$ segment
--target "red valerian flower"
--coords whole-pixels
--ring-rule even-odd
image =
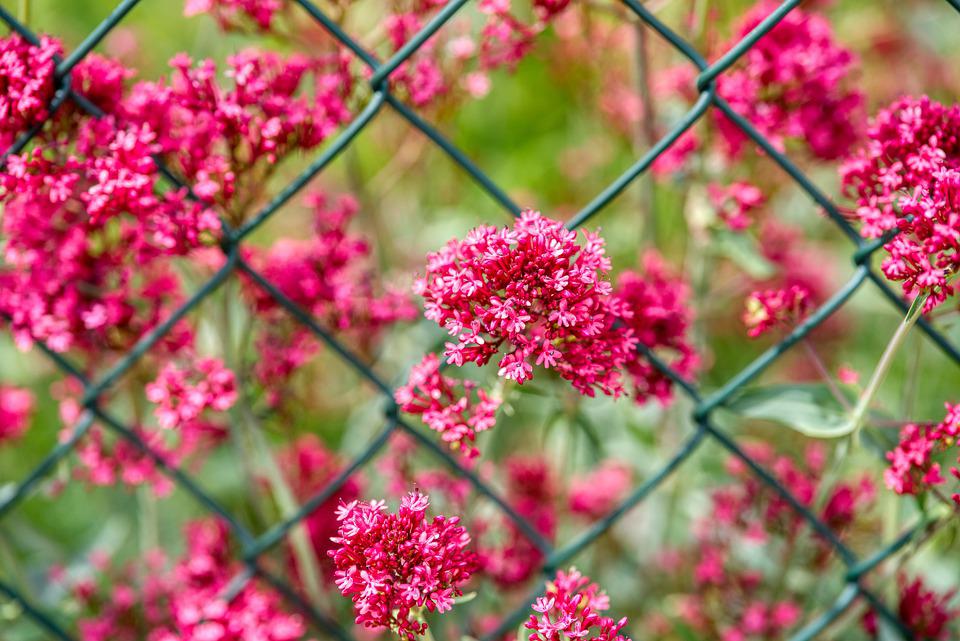
[[[431,522],[425,517],[430,498],[414,491],[403,498],[397,513],[388,513],[384,501],[342,503],[338,511],[340,526],[337,536],[331,540],[339,547],[328,552],[337,567],[335,575],[338,589],[353,600],[357,623],[370,628],[388,628],[402,637],[411,640],[424,633],[428,627],[422,616],[424,610],[443,613],[451,609],[455,598],[462,595],[462,586],[476,569],[476,557],[468,548],[470,536],[455,517],[435,516]]]
[[[17,440],[24,434],[29,425],[30,416],[33,410],[35,403],[34,395],[29,390],[6,385],[0,385],[0,446]]]
[[[630,330],[633,339],[655,352],[681,376],[690,376],[696,371],[700,360],[689,336],[693,313],[689,305],[690,289],[683,277],[672,274],[658,253],[650,251],[643,255],[640,272],[626,271],[619,276],[613,296],[617,302],[615,309],[621,324]],[[633,385],[632,391],[635,402],[641,404],[653,397],[664,403],[671,399],[672,385],[670,379],[645,358],[635,353],[626,361],[625,366]]]
[[[892,280],[902,282],[904,293],[911,297],[928,293],[924,311],[929,311],[954,294],[954,286],[948,281],[960,268],[960,105],[945,106],[925,96],[902,98],[877,113],[868,130],[869,143],[841,167],[841,176],[845,192],[856,199],[856,216],[862,224],[861,234],[872,239],[896,229],[900,233],[884,246],[889,255],[882,263],[883,273]]]
[[[885,456],[890,464],[883,474],[887,487],[898,494],[917,495],[948,482],[936,458],[944,452],[954,450],[957,455],[956,462],[958,466],[951,467],[950,474],[960,481],[960,449],[957,449],[957,442],[960,437],[960,404],[953,405],[947,404],[945,418],[937,425],[907,424],[902,428],[898,445]],[[960,505],[960,491],[952,494],[953,501]]]
[[[746,300],[743,321],[747,328],[748,337],[756,338],[776,327],[790,327],[800,321],[807,313],[810,302],[810,293],[808,289],[800,285],[790,285],[782,288],[758,291],[751,293]]]
[[[283,0],[185,0],[183,15],[189,17],[204,13],[210,13],[216,20],[222,29],[229,31],[242,29],[247,21],[251,21],[259,31],[269,31],[271,27],[276,14],[283,10]]]
[[[575,478],[571,481],[568,500],[571,512],[595,519],[602,518],[612,511],[622,500],[630,486],[632,475],[630,468],[624,463],[617,461],[606,461],[586,476]]]
[[[954,623],[960,615],[960,610],[950,607],[950,602],[956,594],[956,590],[943,594],[927,588],[920,576],[910,582],[907,576],[901,574],[897,584],[902,586],[897,613],[901,621],[916,638],[931,641],[944,641],[955,638]],[[864,615],[863,624],[869,634],[876,635],[878,631],[876,611],[870,610]]]
[[[741,231],[749,227],[752,221],[748,214],[762,205],[765,199],[759,188],[749,183],[737,181],[725,187],[715,183],[709,184],[707,188],[709,197],[721,220],[731,229],[735,231]]]
[[[46,36],[41,37],[39,46],[34,46],[17,34],[12,34],[0,40],[0,153],[5,152],[23,132],[48,118],[48,102],[52,99],[55,89],[55,56],[62,55],[62,48],[59,42]]]
[[[609,599],[598,586],[572,567],[569,572],[558,571],[554,579],[548,582],[544,596],[538,597],[532,608],[536,614],[531,614],[523,628],[533,631],[529,634],[529,641],[564,641],[568,639],[582,639],[586,641],[629,641],[629,638],[619,634],[627,622],[626,616],[617,621],[599,613],[609,609]]]
[[[617,301],[609,296],[612,287],[604,277],[610,266],[601,237],[585,231],[585,245],[577,245],[577,232],[566,230],[563,225],[528,209],[515,223],[513,229],[482,226],[471,231],[463,241],[453,240],[442,250],[428,255],[427,274],[416,282],[415,291],[425,298],[425,316],[447,330],[454,340],[446,344],[446,362],[460,366],[469,361],[483,366],[503,348],[508,351],[499,361],[499,376],[521,384],[533,377],[533,364],[555,370],[583,394],[592,396],[597,388],[608,396],[623,393],[619,371],[634,355],[636,340],[631,329],[615,328]]]
[[[232,407],[237,398],[237,394],[234,374],[217,358],[199,358],[187,368],[180,368],[172,363],[167,363],[161,371],[157,379],[146,386],[147,399],[158,406],[155,411],[156,416],[161,427],[169,429],[189,429],[205,410],[223,412]]]
[[[546,540],[551,542],[556,538],[558,517],[556,502],[560,492],[556,477],[545,457],[527,456],[512,456],[505,461],[506,477],[505,499],[518,515],[524,519]],[[478,520],[475,525],[478,539],[478,554],[482,571],[500,587],[511,588],[520,586],[536,573],[543,561],[543,553],[516,524],[511,518],[502,514],[497,522]],[[496,542],[486,542],[480,537],[487,532],[503,538]]]
[[[792,10],[743,54],[742,64],[717,77],[717,91],[740,114],[777,145],[782,146],[784,137],[805,141],[814,157],[828,160],[844,157],[857,138],[856,115],[864,99],[861,93],[849,87],[848,79],[856,62],[855,54],[836,43],[829,23],[823,17],[800,10]],[[723,48],[724,52],[742,39],[780,5],[772,0],[761,0],[738,22],[733,41]],[[717,123],[731,154],[737,157],[747,139],[746,135],[722,113],[717,111]]]
[[[90,581],[84,581],[73,587],[78,604],[90,611],[91,617],[80,620],[79,627],[81,641],[132,641],[142,639],[162,641],[297,641],[306,635],[306,626],[300,616],[286,612],[279,594],[250,582],[229,602],[221,597],[241,566],[231,558],[226,525],[213,519],[189,523],[186,529],[187,552],[172,569],[168,569],[160,552],[148,553],[145,567],[129,568],[107,574],[106,594]],[[110,572],[110,567],[102,567],[104,573]]]
[[[442,375],[438,357],[432,353],[427,355],[411,369],[407,384],[395,390],[395,399],[402,411],[422,415],[423,421],[432,429],[441,434],[441,438],[454,450],[459,452],[469,459],[477,458],[479,451],[474,445],[477,433],[494,427],[496,412],[503,400],[489,394],[472,381],[456,379]]]

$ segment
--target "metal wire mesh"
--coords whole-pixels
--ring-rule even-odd
[[[568,228],[580,227],[608,205],[711,108],[719,109],[776,163],[818,205],[852,243],[855,272],[847,283],[781,341],[768,349],[717,390],[706,394],[640,345],[639,350],[692,400],[694,431],[665,464],[632,491],[614,511],[562,547],[554,547],[496,491],[434,441],[398,415],[391,386],[307,312],[299,307],[241,257],[239,249],[245,238],[277,212],[314,177],[325,169],[385,107],[393,110],[437,145],[510,215],[517,217],[521,210],[503,190],[438,131],[390,92],[388,77],[467,4],[469,0],[451,0],[390,59],[382,62],[359,44],[309,0],[294,0],[306,13],[370,69],[371,98],[350,124],[291,182],[240,228],[225,226],[221,246],[227,262],[165,321],[141,338],[126,356],[93,381],[62,355],[41,343],[36,346],[61,370],[83,386],[82,413],[66,440],[57,445],[10,493],[0,499],[0,520],[7,516],[70,452],[97,421],[150,457],[159,469],[208,510],[224,520],[238,543],[245,569],[230,582],[224,598],[232,598],[255,576],[273,586],[322,631],[341,641],[354,641],[349,631],[305,600],[289,584],[263,567],[262,556],[280,543],[298,523],[337,492],[339,488],[381,450],[395,431],[405,432],[494,503],[543,554],[542,573],[549,575],[595,541],[627,512],[651,494],[708,440],[712,440],[740,460],[793,508],[830,545],[846,568],[845,586],[830,607],[792,636],[791,641],[814,639],[860,597],[907,639],[915,638],[905,625],[862,581],[870,571],[922,534],[927,524],[923,520],[865,559],[858,556],[822,521],[715,424],[712,414],[848,301],[865,283],[871,283],[903,313],[908,306],[870,266],[870,257],[887,239],[865,241],[806,175],[715,91],[715,80],[802,1],[787,0],[714,63],[708,63],[700,53],[637,0],[621,0],[636,20],[654,31],[696,68],[698,99],[682,119],[627,170],[568,221]],[[183,470],[170,465],[125,424],[101,405],[101,397],[170,329],[236,272],[243,272],[386,398],[385,427],[366,449],[292,515],[257,537]],[[103,115],[99,109],[70,88],[70,72],[141,0],[124,0],[55,68],[58,87],[49,109],[49,118],[68,100],[96,118]],[[57,617],[41,610],[12,586],[0,579],[0,593],[20,605],[22,613],[55,639],[75,641]],[[960,365],[960,351],[921,317],[918,327],[952,361]],[[515,628],[529,609],[524,606],[504,616],[500,625],[480,641],[490,641]],[[38,37],[0,6],[0,20],[29,41],[37,45]],[[21,151],[43,127],[42,122],[23,134],[2,158]],[[177,187],[185,187],[158,159],[159,171]],[[960,13],[960,0],[945,1]]]

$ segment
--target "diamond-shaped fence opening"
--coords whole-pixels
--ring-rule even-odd
[[[203,507],[225,521],[238,549],[243,569],[237,573],[224,595],[229,600],[254,578],[272,585],[318,629],[341,641],[351,641],[351,633],[300,595],[283,577],[263,563],[264,556],[288,537],[308,514],[336,493],[351,476],[364,468],[387,444],[392,434],[405,433],[440,464],[468,479],[476,491],[498,508],[544,555],[542,571],[548,575],[584,551],[635,506],[653,493],[708,440],[730,453],[789,504],[817,535],[827,541],[846,569],[845,585],[832,606],[790,637],[796,641],[815,638],[857,599],[866,600],[890,625],[912,638],[898,617],[864,583],[867,573],[922,534],[927,523],[920,523],[866,558],[857,555],[819,518],[744,450],[737,440],[717,425],[713,415],[746,385],[757,378],[787,350],[841,308],[862,286],[875,287],[902,313],[907,305],[870,266],[870,257],[883,243],[864,240],[830,201],[793,162],[715,92],[714,81],[801,2],[787,0],[738,43],[712,64],[638,0],[621,0],[634,18],[696,67],[698,99],[678,121],[627,169],[569,220],[568,228],[576,228],[591,220],[647,170],[678,138],[711,110],[720,110],[807,194],[812,208],[821,209],[852,243],[854,275],[817,310],[718,389],[703,392],[693,381],[686,380],[641,345],[640,352],[676,384],[692,405],[693,429],[660,469],[651,471],[617,508],[562,545],[552,545],[479,475],[463,466],[453,455],[397,412],[391,384],[327,328],[291,300],[241,256],[241,243],[322,172],[383,110],[392,110],[450,157],[508,215],[517,216],[521,208],[476,165],[421,115],[390,92],[389,75],[469,3],[465,0],[450,0],[419,32],[386,61],[381,61],[347,34],[316,5],[308,0],[295,0],[298,6],[368,68],[371,93],[367,102],[308,165],[240,228],[226,226],[222,246],[226,262],[169,317],[135,344],[125,357],[92,379],[67,358],[42,344],[36,345],[56,367],[83,387],[82,412],[58,445],[28,475],[0,497],[0,521],[16,508],[97,423],[153,458],[159,469]],[[103,395],[181,319],[224,283],[240,273],[263,290],[383,397],[382,426],[361,452],[321,489],[258,536],[244,525],[192,478],[190,473],[167,462],[105,406]],[[50,117],[68,101],[95,117],[103,116],[99,109],[70,89],[70,73],[140,1],[124,0],[66,57],[57,61],[58,88],[49,107]],[[18,604],[22,613],[53,639],[73,640],[54,614],[41,611],[13,586],[0,579],[0,594]],[[960,365],[960,351],[923,319],[918,323],[925,335],[952,361]],[[483,638],[490,641],[513,629],[526,615],[526,606],[504,616],[500,625]],[[38,37],[0,6],[0,18],[13,30],[35,44]],[[2,158],[21,151],[43,126],[42,122],[23,134]],[[173,187],[186,186],[160,162],[160,171]],[[952,7],[960,11],[960,0],[946,0]]]

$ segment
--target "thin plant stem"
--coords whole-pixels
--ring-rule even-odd
[[[843,408],[848,411],[851,409],[848,401],[834,381],[829,371],[817,352],[808,339],[804,337],[801,342],[807,354],[834,397]]]
[[[259,421],[247,403],[241,400],[238,414],[243,418],[242,423],[252,443],[254,450],[257,454],[259,466],[265,477],[281,515],[285,519],[294,518],[300,507],[278,464],[272,455],[266,439],[259,425]],[[324,599],[321,583],[319,563],[305,525],[301,521],[290,532],[291,544],[299,573],[307,595],[314,604],[322,603]]]
[[[903,344],[910,331],[920,317],[923,306],[927,298],[925,293],[916,298],[888,344],[868,384],[862,393],[851,415],[851,434],[854,444],[859,443],[859,434],[868,410],[893,362],[898,351]]]
[[[18,5],[18,21],[25,26],[29,26],[31,15],[31,0],[19,0]]]
[[[291,519],[299,510],[298,503],[275,459],[261,428],[259,419],[253,411],[245,394],[241,394],[231,411],[238,433],[237,438],[251,485],[255,495],[256,485],[253,474],[257,469],[263,474],[282,518]],[[298,571],[308,598],[316,605],[324,601],[318,560],[305,526],[301,521],[290,531],[290,541]],[[245,373],[236,371],[240,362],[233,334],[233,311],[229,287],[224,289],[222,326],[219,331],[228,367],[234,368],[242,390]]]

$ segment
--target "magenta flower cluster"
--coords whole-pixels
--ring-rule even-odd
[[[218,412],[224,412],[232,407],[237,397],[235,378],[233,372],[225,367],[220,360],[212,358],[200,358],[192,362],[189,371],[181,368],[170,362],[162,368],[157,379],[146,386],[146,397],[152,403],[156,404],[155,414],[160,428],[189,430],[206,409]]]
[[[345,503],[337,510],[340,523],[338,535],[332,539],[337,548],[328,552],[336,566],[335,579],[338,590],[353,601],[357,623],[369,628],[387,628],[404,638],[412,640],[426,631],[427,625],[423,618],[424,611],[445,612],[453,607],[455,598],[462,595],[462,586],[476,569],[476,557],[468,548],[470,537],[455,517],[436,516],[430,521],[426,516],[430,498],[416,491],[404,497],[396,514],[388,512],[383,501]]]
[[[496,412],[502,400],[492,396],[472,381],[455,379],[441,374],[438,356],[428,353],[410,372],[407,383],[395,390],[395,400],[403,411],[420,415],[427,426],[441,434],[441,439],[469,460],[479,456],[479,451],[474,445],[477,433],[491,428],[495,423]]]
[[[849,81],[856,59],[852,52],[836,43],[829,22],[819,15],[801,10],[792,10],[746,52],[740,65],[717,77],[717,91],[730,105],[776,145],[782,147],[786,138],[803,140],[815,157],[828,160],[843,157],[855,142],[858,130],[855,124],[864,96],[852,88]],[[733,38],[724,49],[724,53],[747,35],[780,4],[772,0],[761,0],[750,9],[737,24]],[[717,110],[717,124],[732,156],[738,156],[747,140],[746,134]]]
[[[298,641],[306,635],[306,626],[301,617],[284,610],[279,595],[250,582],[229,603],[222,598],[228,584],[241,567],[232,559],[226,527],[220,522],[208,520],[190,523],[186,529],[186,554],[169,570],[160,552],[149,553],[146,563],[149,571],[141,589],[137,589],[136,576],[126,576],[133,573],[112,570],[106,562],[96,563],[106,575],[105,592],[90,580],[83,580],[72,586],[77,602],[91,614],[79,622],[80,641],[133,641],[139,639],[159,641]]]
[[[598,586],[572,567],[568,572],[558,571],[552,581],[548,582],[545,595],[538,598],[532,607],[535,614],[531,614],[523,628],[533,631],[529,634],[529,641],[563,641],[567,639],[582,639],[586,641],[630,641],[620,633],[628,621],[626,617],[616,620],[601,613],[609,609],[609,599]]]
[[[605,277],[611,266],[604,252],[604,241],[596,234],[585,232],[586,246],[577,245],[577,232],[566,230],[561,223],[545,218],[535,211],[524,212],[512,229],[483,226],[472,230],[463,241],[454,240],[438,252],[427,255],[427,274],[416,282],[415,291],[425,299],[425,316],[447,330],[453,339],[445,345],[446,362],[459,366],[469,362],[483,366],[502,349],[507,353],[498,360],[498,376],[521,384],[533,378],[533,364],[555,370],[581,392],[593,396],[595,388],[613,396],[623,392],[619,372],[636,346],[631,331],[614,330],[616,302],[609,296],[613,289]]]
[[[48,104],[55,90],[54,75],[56,64],[55,57],[63,53],[59,42],[45,36],[41,39],[39,47],[35,47],[16,34],[0,40],[0,153],[9,148],[24,131],[41,122],[48,116]]]
[[[756,338],[778,327],[789,328],[805,316],[809,308],[811,300],[811,292],[807,287],[797,284],[791,284],[780,288],[754,291],[746,300],[743,320],[749,337]]]
[[[0,385],[0,447],[20,439],[27,430],[35,402],[34,395],[29,390],[7,385]]]
[[[899,444],[885,456],[890,463],[884,474],[884,479],[888,488],[901,495],[920,495],[947,483],[939,458],[948,451],[956,456],[955,463],[948,473],[960,482],[960,449],[957,445],[960,434],[960,404],[953,405],[947,404],[945,418],[935,425],[910,423],[901,428]],[[952,501],[960,507],[960,489],[952,494]]]
[[[862,224],[861,232],[868,238],[877,238],[888,232],[899,232],[884,247],[889,254],[882,264],[883,273],[892,280],[902,282],[904,293],[909,296],[928,295],[923,311],[929,311],[954,294],[954,287],[950,281],[960,267],[960,105],[946,106],[923,96],[919,98],[904,97],[878,112],[867,131],[869,143],[843,164],[841,175],[846,193],[857,200],[855,214]]]

